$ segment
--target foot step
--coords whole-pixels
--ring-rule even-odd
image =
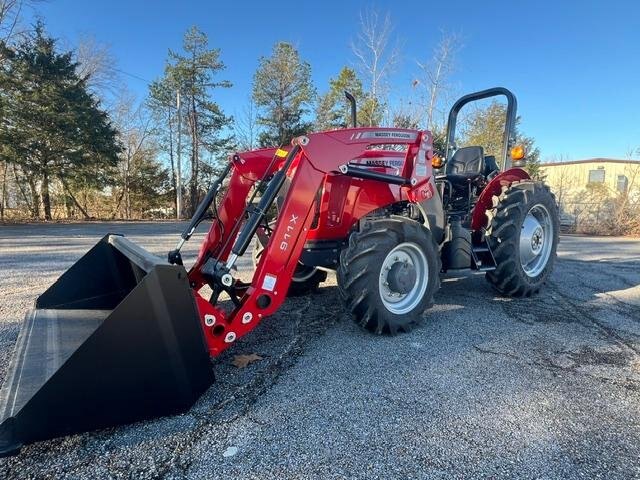
[[[472,247],[472,255],[475,266],[478,271],[491,271],[496,269],[496,263],[490,248],[487,244],[483,245],[477,245]]]

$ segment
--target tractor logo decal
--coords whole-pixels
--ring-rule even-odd
[[[351,137],[352,140],[372,138],[378,138],[401,139],[413,141],[417,138],[417,133],[406,132],[390,131],[370,131],[366,132],[362,132],[354,133]]]
[[[385,167],[394,168],[400,168],[405,163],[403,158],[392,157],[384,156],[386,157],[368,158],[357,158],[349,162],[349,164],[360,166]]]

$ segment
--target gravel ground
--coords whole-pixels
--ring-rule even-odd
[[[288,300],[282,309],[216,361],[217,382],[187,414],[29,445],[16,457],[0,460],[0,478],[305,478],[451,478],[480,477],[557,478],[640,478],[640,240],[564,236],[561,240],[559,261],[549,286],[535,299],[514,301],[496,296],[481,275],[446,276],[434,308],[426,313],[423,325],[407,335],[376,337],[358,329],[339,303],[333,275],[316,295]],[[171,223],[97,223],[93,224],[0,226],[0,382],[4,379],[23,316],[37,295],[107,231],[123,233],[157,254],[170,250],[182,225]],[[242,370],[230,365],[235,354],[259,353],[264,359]],[[188,245],[187,257],[193,258],[200,235]],[[239,268],[246,273],[250,262],[243,260]]]

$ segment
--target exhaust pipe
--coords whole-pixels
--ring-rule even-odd
[[[344,91],[345,96],[349,103],[350,103],[351,113],[352,126],[353,128],[357,128],[357,123],[356,102],[355,97],[349,92],[348,91]]]

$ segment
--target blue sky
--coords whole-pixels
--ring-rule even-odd
[[[463,38],[463,47],[458,55],[454,80],[461,94],[497,85],[508,87],[517,94],[523,132],[535,138],[544,158],[561,155],[569,159],[596,157],[624,158],[628,150],[640,145],[640,1],[470,1],[333,1],[230,1],[52,0],[36,7],[51,34],[73,44],[81,34],[91,34],[99,41],[109,44],[121,70],[145,79],[155,79],[161,75],[168,48],[179,48],[185,30],[194,23],[208,34],[212,46],[221,48],[223,61],[228,65],[223,77],[234,82],[234,88],[218,93],[218,100],[229,115],[239,112],[250,96],[252,76],[260,56],[269,54],[274,41],[285,40],[296,44],[303,58],[310,62],[317,91],[323,92],[329,79],[345,64],[354,64],[350,43],[357,33],[359,12],[370,7],[390,12],[402,44],[403,59],[390,83],[397,95],[406,97],[411,91],[410,84],[417,72],[415,61],[428,59],[443,30],[459,33]],[[129,88],[141,98],[146,94],[146,82],[125,75]]]

